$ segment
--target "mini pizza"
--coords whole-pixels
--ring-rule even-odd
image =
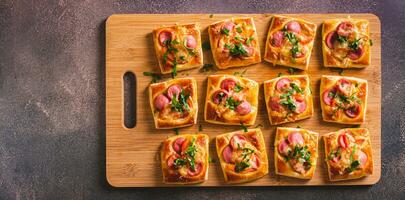
[[[220,69],[226,69],[224,68],[243,66],[259,63],[261,60],[260,48],[257,35],[256,28],[254,23],[253,18],[233,18],[214,23],[209,26],[208,30],[210,41],[211,49],[216,66]]]
[[[187,24],[185,25],[179,25],[168,27],[162,27],[154,30],[153,33],[154,44],[156,55],[162,74],[166,74],[171,73],[175,76],[179,70],[180,71],[203,66],[203,58],[200,33],[199,26],[195,24]]]
[[[212,75],[208,76],[207,93],[205,107],[205,121],[216,124],[238,125],[242,124],[247,125],[253,125],[256,119],[258,108],[258,96],[259,86],[257,82],[246,78],[226,75]]]
[[[276,15],[273,18],[268,33],[265,48],[264,60],[276,65],[280,65],[306,70],[308,67],[310,59],[317,28],[316,24],[300,19]]]
[[[327,76],[323,75],[321,79],[320,90],[320,99],[322,111],[322,116],[324,121],[340,123],[345,124],[360,124],[364,122],[366,113],[367,101],[367,94],[368,88],[367,81],[362,79],[352,77],[336,76]]]
[[[209,137],[204,134],[184,134],[170,137],[164,141],[161,150],[161,161],[163,177],[163,182],[169,184],[194,184],[203,182],[208,179],[208,172],[209,164],[208,160],[209,156]]]
[[[149,88],[149,94],[150,104],[154,119],[155,123],[155,127],[158,129],[165,129],[182,127],[189,126],[196,124],[198,111],[197,94],[197,86],[196,82],[194,78],[177,78],[169,81],[158,83],[151,84]]]
[[[330,133],[323,136],[325,147],[326,162],[328,169],[329,179],[332,181],[346,180],[359,178],[373,174],[373,164],[371,144],[370,137],[368,129],[362,128],[348,128],[339,130],[339,131]]]
[[[325,67],[354,68],[362,68],[368,66],[370,63],[370,44],[371,42],[369,30],[369,22],[366,20],[346,18],[348,19],[333,19],[324,21],[322,32],[322,39],[323,59]]]
[[[225,182],[228,183],[240,183],[252,181],[262,177],[268,173],[268,161],[263,136],[260,129],[248,129],[246,133],[243,130],[216,136],[216,147],[218,156],[224,176]]]
[[[278,127],[276,133],[274,157],[275,163],[275,168],[276,174],[297,178],[302,179],[310,179],[313,177],[317,162],[318,152],[318,133],[298,128],[290,128]]]
[[[272,125],[283,124],[281,123],[292,122],[311,117],[313,114],[313,102],[309,83],[310,81],[308,75],[293,75],[291,76],[283,76],[270,80],[264,82],[264,90],[265,100],[270,122]]]

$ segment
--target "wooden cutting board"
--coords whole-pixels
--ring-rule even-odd
[[[272,14],[176,14],[128,14],[126,15],[111,15],[106,22],[106,174],[108,182],[114,187],[160,187],[169,186],[162,183],[162,176],[160,168],[159,152],[161,143],[165,138],[176,133],[171,130],[159,130],[155,129],[148,98],[148,88],[151,78],[143,76],[143,71],[160,72],[155,56],[153,47],[152,30],[161,26],[187,23],[200,23],[203,42],[208,40],[207,26],[211,23],[231,17],[253,17],[256,25],[262,56],[264,52],[264,45]],[[239,126],[225,126],[206,123],[203,118],[203,112],[206,89],[206,76],[212,74],[231,74],[246,70],[245,76],[260,83],[259,111],[255,125],[261,124],[269,159],[269,174],[256,181],[238,185],[245,186],[344,185],[371,185],[379,181],[381,173],[381,31],[379,18],[372,14],[350,14],[351,18],[360,18],[370,20],[371,36],[373,43],[371,50],[371,65],[364,69],[356,69],[344,70],[343,75],[359,77],[368,80],[369,86],[368,107],[366,121],[361,127],[370,129],[373,150],[374,168],[373,175],[357,180],[337,182],[328,182],[323,144],[320,140],[318,163],[314,177],[310,181],[305,181],[276,175],[274,171],[273,146],[276,126],[270,126],[264,100],[262,85],[263,81],[277,77],[278,73],[289,74],[286,67],[273,66],[265,62],[246,67],[206,72],[201,72],[197,69],[180,72],[178,77],[190,76],[195,77],[198,83],[198,91],[199,107],[198,122],[203,128],[202,133],[210,135],[210,156],[217,161],[214,139],[216,135],[241,129]],[[337,71],[322,67],[321,36],[320,38],[322,21],[327,19],[347,17],[349,14],[289,14],[286,16],[299,17],[318,24],[317,36],[308,71],[297,72],[297,74],[309,74],[314,98],[314,116],[306,120],[280,125],[288,127],[300,127],[317,132],[321,135],[350,126],[323,122],[321,116],[319,97],[319,87],[321,75],[340,75]],[[124,127],[123,98],[123,75],[127,72],[133,72],[136,77],[136,127],[129,129]],[[223,182],[220,164],[216,162],[210,164],[208,182],[194,186],[229,186]],[[179,133],[199,133],[199,124],[194,126],[180,129]],[[213,63],[211,52],[207,50],[204,54],[204,63]]]

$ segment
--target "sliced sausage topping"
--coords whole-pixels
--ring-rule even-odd
[[[359,158],[358,158],[360,163],[362,167],[366,165],[367,163],[368,158],[367,153],[366,155],[363,151],[359,151],[358,154]]]
[[[341,36],[346,37],[350,35],[353,31],[354,29],[354,25],[352,23],[348,22],[343,22],[339,24],[337,28],[337,34]]]
[[[274,47],[281,47],[282,45],[282,44],[284,37],[284,33],[282,31],[278,31],[272,34],[271,43]]]
[[[329,33],[328,34],[326,37],[325,41],[328,48],[333,49],[334,47],[334,41],[335,41],[337,37],[337,32],[335,31],[333,31]]]
[[[173,97],[173,96],[177,96],[175,97],[177,98],[179,94],[180,94],[182,89],[181,88],[179,85],[174,85],[170,86],[167,90],[167,95],[169,98],[170,99],[174,98]]]
[[[271,110],[278,112],[281,111],[282,107],[279,102],[280,99],[277,97],[272,97],[269,102],[269,103]]]
[[[334,97],[336,93],[336,88],[331,88],[333,89],[329,89],[324,91],[322,96],[323,98],[323,102],[327,105],[331,105],[333,101]]]
[[[175,168],[175,164],[174,164],[176,159],[180,157],[176,154],[171,156],[170,156],[167,161],[167,164],[168,168],[173,168],[171,169]]]
[[[293,132],[295,133],[290,133],[288,136],[288,141],[289,143],[294,145],[298,145],[302,146],[304,144],[304,140],[301,134],[297,132]]]
[[[338,136],[338,143],[342,148],[346,148],[348,147],[350,142],[346,134],[344,133]]]
[[[203,168],[203,164],[200,162],[199,162],[195,164],[194,169],[193,169],[190,167],[187,172],[188,175],[191,176],[195,176],[201,173]]]
[[[279,91],[283,91],[284,89],[289,87],[291,82],[288,78],[283,78],[279,80],[276,84],[276,89]]]
[[[350,50],[347,55],[347,57],[351,59],[352,60],[356,60],[360,58],[363,54],[364,52],[363,47],[360,46],[356,49],[358,50]]]
[[[182,150],[182,145],[185,140],[185,138],[181,137],[178,138],[174,141],[172,146],[175,152],[178,152],[176,153],[181,154]]]
[[[279,143],[278,148],[278,150],[280,154],[287,156],[288,154],[288,150],[289,152],[290,148],[286,141],[287,140],[283,140]]]
[[[286,26],[286,28],[287,30],[292,32],[299,33],[301,32],[301,28],[300,24],[296,21],[290,21]]]
[[[216,104],[220,104],[222,101],[222,100],[227,98],[228,94],[226,90],[222,89],[220,90],[218,90],[213,93],[212,97],[212,101]]]
[[[236,81],[234,79],[230,78],[226,79],[221,82],[221,89],[223,89],[229,91],[235,87],[236,85]]]
[[[297,108],[293,111],[298,114],[302,113],[306,110],[307,106],[306,102],[304,101],[306,100],[300,100],[296,99],[295,101],[296,107]]]
[[[174,33],[170,31],[166,30],[160,32],[158,37],[159,41],[159,44],[162,46],[166,46],[166,41],[168,40],[172,40],[174,36]]]
[[[231,163],[232,159],[232,150],[230,146],[229,145],[227,146],[223,149],[222,154],[223,158],[226,163]]]
[[[243,148],[247,140],[243,135],[237,134],[238,135],[234,135],[230,140],[230,144],[232,148],[232,149],[237,150],[239,148]]]
[[[244,101],[236,107],[235,110],[238,114],[242,115],[246,115],[250,113],[251,111],[251,106],[249,102],[245,101]]]
[[[161,94],[157,96],[154,101],[154,105],[156,109],[160,111],[164,109],[165,106],[169,104],[169,100],[165,95]]]
[[[361,107],[360,105],[356,103],[357,104],[355,104],[351,107],[349,109],[345,110],[345,113],[348,117],[353,118],[357,117],[359,115],[361,111]]]
[[[186,48],[191,49],[192,49],[196,48],[197,44],[197,42],[194,36],[190,35],[187,35],[186,37],[185,44]]]
[[[347,96],[350,95],[352,87],[351,87],[352,85],[350,81],[344,78],[341,78],[337,83],[337,90],[341,93]]]

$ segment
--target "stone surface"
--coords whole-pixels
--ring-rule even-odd
[[[280,1],[275,2],[234,0],[230,1],[159,1],[69,1],[65,0],[53,1],[24,1],[0,0],[0,7],[0,199],[164,199],[168,197],[179,198],[206,199],[218,198],[225,199],[271,199],[276,198],[313,199],[399,199],[405,197],[405,152],[404,148],[405,136],[405,56],[405,27],[405,2],[400,0],[392,1],[318,1],[314,0]],[[374,13],[379,16],[382,22],[382,73],[383,81],[382,136],[383,144],[382,177],[379,183],[370,187],[270,187],[248,188],[204,188],[116,189],[109,186],[105,178],[105,135],[104,82],[105,18],[114,13],[276,13],[354,13],[361,12]]]

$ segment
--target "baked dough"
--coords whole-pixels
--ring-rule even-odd
[[[153,31],[153,36],[154,44],[156,55],[159,65],[162,74],[166,74],[171,73],[174,75],[179,71],[185,70],[193,68],[200,67],[203,65],[203,58],[201,40],[200,28],[198,24],[185,24],[183,25],[178,25],[158,28]]]
[[[276,174],[297,178],[302,179],[310,179],[313,177],[316,167],[317,163],[318,151],[318,133],[303,129],[299,128],[295,128],[277,127],[276,136],[274,146],[274,152],[275,168]]]
[[[322,111],[322,116],[324,121],[346,124],[362,124],[365,120],[367,104],[367,98],[368,88],[367,81],[365,80],[353,77],[337,76],[328,76],[324,75],[321,79],[320,90],[320,99]]]
[[[253,125],[256,119],[258,108],[258,95],[259,87],[258,83],[247,78],[227,75],[212,75],[208,76],[207,91],[205,107],[205,121],[216,124],[237,125],[243,124],[246,125]]]
[[[324,21],[322,31],[322,39],[323,59],[325,67],[354,68],[362,68],[368,66],[371,60],[370,49],[371,40],[369,30],[369,21],[361,19],[355,19],[347,18],[345,19],[333,19]]]
[[[158,129],[166,129],[182,127],[189,126],[196,124],[197,120],[198,109],[197,96],[197,86],[195,78],[177,78],[164,82],[154,83],[149,86],[149,94],[150,104],[155,123],[155,127]]]
[[[261,131],[258,127],[257,129],[248,129],[246,133],[242,130],[216,136],[216,146],[218,157],[219,158],[224,177],[226,183],[240,183],[252,181],[262,177],[268,173],[268,161],[263,136]]]
[[[214,60],[216,65],[220,69],[225,69],[231,67],[245,66],[261,62],[260,46],[259,45],[256,29],[253,18],[233,18],[220,21],[210,25],[208,29],[209,37]]]
[[[283,124],[281,123],[292,122],[308,118],[313,115],[313,100],[312,96],[309,82],[310,82],[308,75],[293,75],[289,76],[283,76],[273,79],[264,82],[264,92],[266,105],[270,122],[272,125]]]
[[[273,64],[274,65],[280,65],[306,70],[307,71],[316,34],[316,24],[300,19],[276,15],[272,19],[267,37],[265,48],[264,60]]]
[[[373,166],[372,151],[369,131],[365,128],[346,128],[348,129],[343,129],[327,134],[323,136],[325,147],[325,159],[328,169],[329,179],[332,181],[354,179],[373,174]]]
[[[163,177],[163,182],[169,184],[194,184],[203,182],[208,179],[208,172],[209,164],[208,160],[209,156],[209,137],[204,134],[183,134],[170,137],[163,142],[161,150],[161,162]]]

